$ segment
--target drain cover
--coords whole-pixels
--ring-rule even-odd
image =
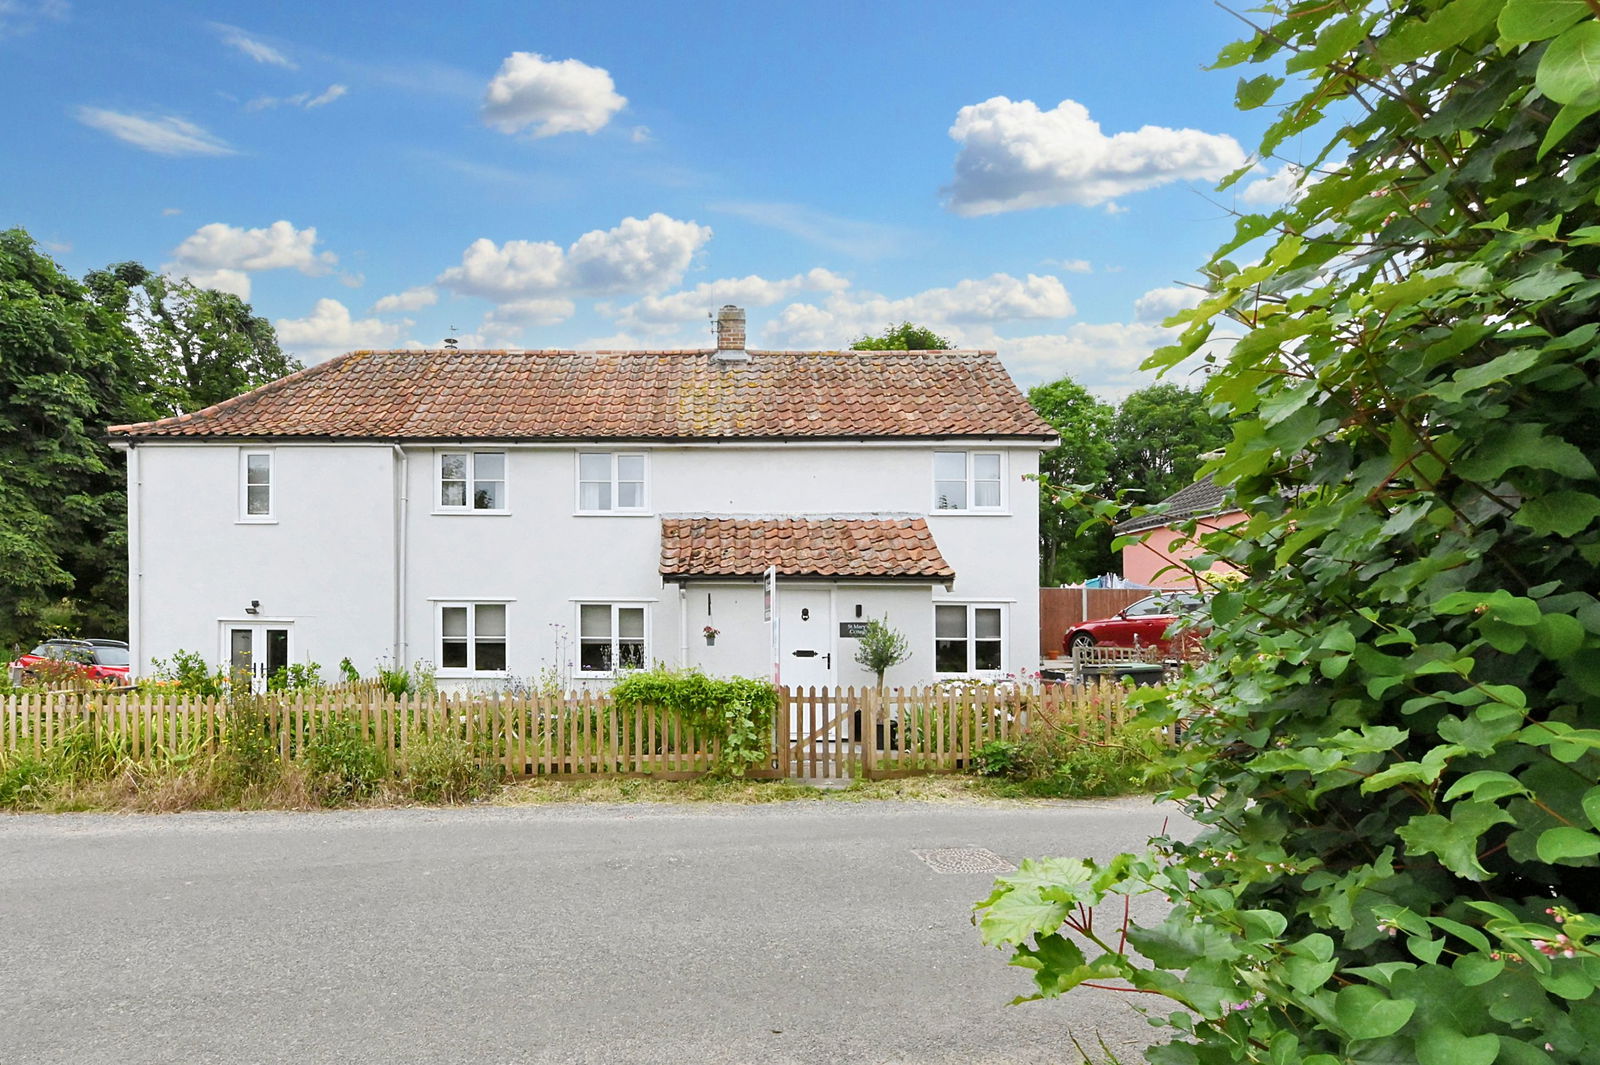
[[[1014,871],[1016,867],[988,849],[971,847],[956,847],[924,850],[915,850],[911,852],[936,872],[944,874],[981,873],[997,873]]]

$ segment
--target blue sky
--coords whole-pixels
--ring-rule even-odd
[[[73,273],[131,258],[243,294],[278,327],[283,346],[310,363],[354,347],[436,346],[446,334],[478,347],[702,347],[710,340],[706,313],[727,301],[747,307],[752,347],[833,348],[906,317],[967,346],[996,348],[1021,386],[1069,375],[1110,398],[1151,380],[1135,367],[1167,335],[1158,322],[1186,299],[1179,287],[1231,229],[1228,207],[1268,204],[1281,183],[1279,159],[1221,196],[1210,192],[1217,177],[1248,159],[1266,115],[1232,110],[1235,72],[1202,69],[1245,27],[1211,3],[1160,1],[1135,22],[1122,6],[1100,2],[913,4],[280,3],[256,4],[0,0],[0,70],[14,132],[0,164],[0,226],[21,225]]]

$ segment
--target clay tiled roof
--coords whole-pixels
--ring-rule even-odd
[[[1128,520],[1115,526],[1113,532],[1119,536],[1178,523],[1189,519],[1238,510],[1238,506],[1230,501],[1224,489],[1213,481],[1212,475],[1207,475],[1187,486],[1160,502],[1152,513]]]
[[[661,575],[667,579],[690,577],[757,577],[774,564],[783,577],[914,579],[950,583],[956,574],[942,556],[927,525],[922,517],[876,518],[762,518],[682,517],[662,519]]]
[[[975,436],[1051,439],[1053,432],[1033,411],[992,352],[751,352],[749,362],[717,363],[709,352],[410,351],[352,352],[195,413],[108,430],[114,436],[137,438],[303,438],[485,440],[928,437]]]

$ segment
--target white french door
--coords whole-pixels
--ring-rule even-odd
[[[237,686],[247,686],[250,691],[260,694],[266,691],[269,679],[276,671],[287,667],[292,660],[292,622],[223,622],[221,657],[227,665],[231,681]]]

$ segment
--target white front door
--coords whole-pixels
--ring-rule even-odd
[[[222,659],[227,664],[230,680],[236,685],[245,687],[257,694],[266,692],[269,678],[278,670],[287,667],[291,660],[290,642],[292,627],[288,622],[246,622],[225,622],[222,626]]]
[[[828,588],[815,588],[785,584],[779,594],[780,638],[780,675],[782,684],[791,688],[832,686],[835,678],[835,644],[831,614],[832,595]]]

